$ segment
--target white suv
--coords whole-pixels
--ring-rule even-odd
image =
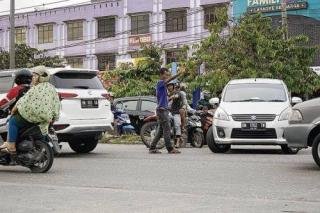
[[[50,81],[56,88],[61,101],[61,108],[60,117],[58,121],[54,123],[54,128],[58,136],[60,142],[68,142],[72,150],[79,153],[87,153],[94,150],[99,140],[104,132],[112,130],[113,115],[111,111],[111,103],[107,100],[108,95],[97,75],[98,71],[94,70],[69,68],[48,68],[50,76]]]
[[[280,80],[268,79],[243,79],[239,80],[233,80],[229,82],[223,90],[221,102],[215,113],[213,125],[210,132],[208,143],[209,147],[213,152],[220,153],[226,152],[230,149],[231,145],[281,145],[283,152],[292,154],[300,151],[288,148],[286,139],[283,136],[284,130],[288,125],[288,117],[291,110],[291,103],[297,103],[303,101],[299,98],[294,98],[291,100],[288,90],[284,82]],[[215,98],[210,100],[212,104],[219,102],[219,99]]]

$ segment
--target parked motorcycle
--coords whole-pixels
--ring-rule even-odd
[[[200,148],[204,145],[205,140],[204,138],[204,134],[202,128],[201,118],[199,115],[201,114],[198,112],[188,112],[187,125],[188,141],[193,147]]]
[[[129,115],[122,109],[117,108],[114,112],[114,116],[116,125],[117,127],[118,133],[119,135],[128,134],[133,134],[135,133],[135,129],[131,123]]]
[[[206,137],[209,130],[213,123],[213,119],[215,110],[203,110],[199,113],[201,120],[202,128],[204,136]],[[205,140],[205,144],[207,144],[207,140]]]
[[[22,130],[19,133],[19,137],[16,143],[17,154],[12,155],[8,153],[0,152],[0,165],[10,166],[14,166],[18,165],[29,168],[32,172],[37,173],[44,173],[50,170],[52,166],[54,160],[53,145],[50,141],[44,139],[38,126],[33,126]]]

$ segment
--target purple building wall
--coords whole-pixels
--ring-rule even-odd
[[[130,29],[131,28],[130,15],[137,13],[148,13],[150,22],[150,33],[152,42],[164,44],[168,48],[176,48],[185,44],[190,44],[208,35],[208,31],[204,29],[204,17],[203,6],[228,2],[230,0],[117,0],[108,1],[83,5],[63,7],[20,14],[16,14],[16,26],[22,26],[27,28],[26,44],[39,49],[47,49],[49,55],[56,55],[63,57],[82,56],[84,59],[84,67],[93,69],[97,69],[97,55],[110,53],[115,54],[118,61],[121,61],[130,59],[130,52],[140,48],[129,45]],[[187,31],[181,32],[165,33],[165,10],[176,8],[187,8]],[[116,35],[115,37],[88,42],[97,39],[97,17],[116,16]],[[72,20],[83,20],[83,40],[77,41],[67,41],[67,29],[66,22]],[[38,44],[38,25],[45,23],[54,23],[53,35],[53,43],[43,44]],[[2,16],[0,19],[0,48],[8,50],[9,46],[9,23],[8,16]],[[74,45],[71,47],[66,47],[70,45]]]

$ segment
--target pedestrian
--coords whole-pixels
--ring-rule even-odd
[[[157,109],[157,113],[159,126],[156,135],[151,144],[149,152],[150,153],[152,154],[161,153],[156,147],[162,135],[164,136],[165,143],[167,150],[169,154],[178,154],[181,152],[176,149],[173,146],[171,142],[171,127],[169,114],[168,97],[167,84],[171,81],[177,78],[180,74],[170,77],[170,73],[168,69],[166,68],[161,68],[160,71],[160,79],[157,84],[156,88],[157,104],[158,104]]]

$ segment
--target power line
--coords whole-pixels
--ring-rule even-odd
[[[94,38],[96,39],[92,39],[75,43],[67,45],[56,47],[49,49],[46,50],[49,51],[56,50],[60,49],[63,49],[71,47],[78,46],[86,45],[86,44],[101,40],[104,40],[104,38]],[[173,18],[169,18],[171,19],[165,19],[162,21],[153,23],[147,26],[150,28],[151,27],[160,25],[166,23],[166,21],[175,19]],[[131,28],[130,30],[123,31],[115,34],[115,36],[120,35],[127,34],[131,32]],[[186,14],[189,16],[197,13],[203,11],[203,9],[199,9]],[[146,27],[139,27],[141,28],[136,28],[139,29],[143,29]],[[124,38],[120,38],[118,39],[122,39]]]
[[[69,0],[62,0],[58,1],[49,3],[45,3],[37,5],[36,5],[25,7],[15,9],[15,10],[19,10],[32,9],[38,7],[51,5],[59,3],[71,1]],[[0,11],[0,13],[5,13],[10,12],[10,10],[6,10],[4,11]]]

